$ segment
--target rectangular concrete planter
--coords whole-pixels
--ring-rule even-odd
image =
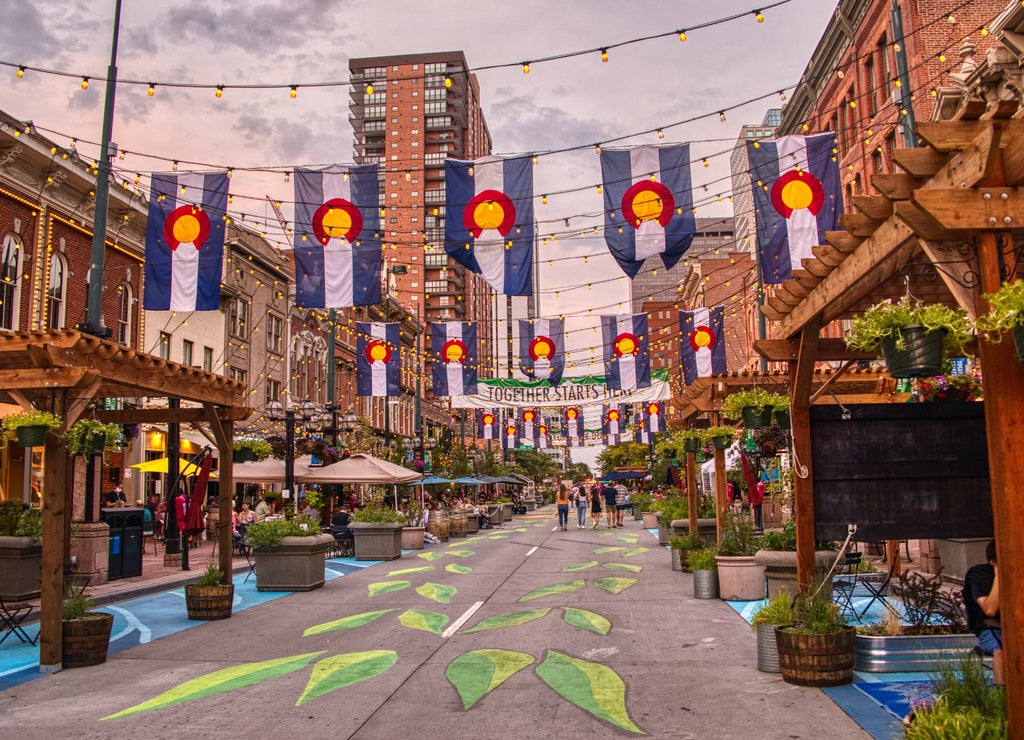
[[[985,555],[985,548],[991,537],[973,538],[937,539],[943,577],[962,584],[967,570],[973,565],[986,562]]]
[[[354,537],[355,560],[393,560],[401,557],[403,524],[399,523],[386,523],[352,522],[350,528]]]
[[[406,550],[419,549],[423,549],[424,545],[424,535],[425,529],[422,527],[403,527],[401,539],[401,549]]]
[[[327,545],[334,539],[330,534],[321,534],[310,537],[283,537],[279,546],[257,548],[253,550],[257,579],[257,590],[262,591],[308,591],[322,587],[325,582],[325,561]]]
[[[641,515],[644,529],[657,529],[659,525],[660,512],[642,512]]]
[[[9,601],[19,601],[39,597],[41,590],[41,543],[28,537],[0,536],[0,596]]]
[[[973,649],[977,642],[976,636],[972,634],[909,636],[878,636],[857,634],[854,670],[869,672],[892,673],[899,672],[935,672],[944,661],[956,660]]]
[[[479,520],[478,516],[470,511],[467,514],[467,528],[466,530],[467,534],[475,534],[479,532]]]

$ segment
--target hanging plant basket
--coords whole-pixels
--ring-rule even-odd
[[[241,448],[233,451],[233,462],[238,463],[248,462],[257,460],[257,456],[253,450],[249,448]]]
[[[33,425],[19,426],[15,431],[19,447],[39,447],[44,446],[48,430],[48,427],[44,425],[37,426]]]
[[[684,451],[688,453],[696,453],[700,451],[701,447],[701,440],[698,438],[687,438],[683,442]]]
[[[105,449],[106,443],[106,435],[102,433],[97,434],[93,434],[90,439],[89,445],[91,452],[101,452]]]
[[[778,409],[773,412],[773,418],[775,423],[780,429],[787,430],[791,429],[791,419],[789,410],[778,410]]]
[[[882,339],[880,345],[890,376],[900,378],[928,377],[941,374],[942,370],[944,329],[940,329],[927,333],[924,326],[914,325],[899,329],[900,338],[888,337]]]
[[[1016,349],[1017,359],[1022,362],[1024,362],[1024,325],[1017,325],[1012,330],[1012,335]]]
[[[771,424],[772,416],[772,407],[745,406],[741,410],[742,419],[745,427],[751,429],[758,429],[767,427]]]
[[[722,435],[718,436],[712,437],[711,441],[715,449],[720,450],[724,450],[728,449],[733,440],[731,436]]]

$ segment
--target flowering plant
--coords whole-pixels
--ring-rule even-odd
[[[425,461],[417,459],[412,461],[413,467],[417,470],[422,472],[425,468]]]
[[[915,393],[922,402],[962,401],[975,401],[981,399],[983,395],[982,381],[980,377],[972,374],[963,374],[959,375],[941,375],[919,379]]]

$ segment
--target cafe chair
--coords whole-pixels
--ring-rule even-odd
[[[0,645],[13,633],[21,642],[35,645],[38,638],[38,633],[34,639],[29,636],[22,625],[32,611],[33,607],[30,603],[22,602],[5,602],[0,595]]]

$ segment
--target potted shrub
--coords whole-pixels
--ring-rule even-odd
[[[118,445],[121,435],[121,425],[111,423],[107,424],[93,419],[80,419],[69,427],[65,435],[69,453],[73,456],[104,451],[107,447],[114,448]]]
[[[250,461],[256,461],[265,459],[273,454],[273,447],[268,441],[260,439],[254,439],[240,438],[233,441],[233,462],[238,463]]]
[[[889,374],[896,378],[924,377],[941,374],[944,349],[963,354],[965,345],[972,339],[973,333],[969,318],[963,309],[952,309],[940,304],[921,304],[906,296],[898,301],[885,300],[874,305],[853,320],[846,342],[849,347],[862,350],[880,349],[885,359]]]
[[[753,523],[749,516],[737,515],[730,512],[726,516],[723,530],[717,549],[717,557],[720,597],[725,600],[748,601],[757,601],[765,597],[765,582],[764,567],[756,562],[755,556],[759,548],[759,541],[756,535]]]
[[[716,426],[703,431],[702,438],[706,444],[708,443],[718,450],[726,450],[732,443],[735,436],[735,428],[727,426]]]
[[[41,540],[42,526],[40,512],[24,508],[20,501],[7,500],[0,502],[0,598],[14,602],[39,597],[41,590]]]
[[[676,571],[690,572],[690,568],[688,560],[690,554],[705,547],[706,543],[698,536],[692,534],[674,535],[669,542],[672,555],[672,569]]]
[[[1003,687],[991,684],[982,660],[976,655],[967,655],[956,661],[946,661],[932,678],[934,698],[930,703],[916,706],[904,719],[906,740],[929,740],[935,738],[1009,738],[1006,705],[1006,693]]]
[[[714,548],[706,548],[692,552],[688,557],[687,562],[693,577],[693,583],[694,599],[719,599],[719,593],[717,577],[717,563]]]
[[[792,599],[790,594],[785,591],[780,591],[764,601],[754,614],[751,623],[752,628],[756,630],[757,640],[757,666],[759,671],[773,673],[780,673],[779,657],[776,639],[775,627],[793,624],[794,618]]]
[[[189,584],[184,587],[187,615],[189,620],[217,620],[231,618],[234,589],[233,583],[223,583],[224,572],[211,564],[204,573],[198,577],[194,584]]]
[[[771,392],[761,386],[735,392],[726,397],[722,405],[722,414],[726,419],[737,420],[742,419],[745,428],[756,429],[770,426],[776,409],[780,409],[788,412],[788,398],[778,393]]]
[[[252,547],[257,578],[257,589],[261,591],[307,591],[322,587],[325,581],[325,561],[327,545],[333,540],[332,534],[321,534],[319,522],[305,516],[299,516],[291,519],[279,519],[251,524],[246,528],[246,543]]]
[[[673,533],[673,522],[684,519],[688,516],[688,509],[687,498],[676,496],[665,496],[655,501],[652,505],[658,515],[659,545],[668,545]]]
[[[997,342],[1001,341],[1003,332],[1010,331],[1014,342],[1018,360],[1024,363],[1024,280],[1019,279],[1012,283],[1004,283],[996,293],[984,295],[990,306],[989,312],[978,317],[976,324],[977,328],[986,332],[988,341]]]
[[[685,453],[695,453],[699,452],[704,443],[704,436],[701,430],[691,430],[683,430],[678,436],[682,443],[682,448]]]
[[[84,667],[104,663],[107,655],[113,620],[113,614],[101,612],[92,612],[93,600],[83,589],[76,592],[69,588],[62,602],[62,668]]]
[[[2,437],[5,442],[16,438],[19,445],[23,447],[35,447],[44,445],[47,433],[51,431],[59,431],[62,426],[62,420],[49,412],[34,410],[15,413],[3,418]]]
[[[375,491],[364,496],[364,507],[354,512],[349,526],[354,538],[355,559],[360,560],[393,560],[401,557],[402,543],[402,531],[407,520],[404,514],[385,505],[383,501],[384,496],[382,491]]]
[[[630,496],[630,502],[633,509],[634,519],[637,521],[643,521],[643,512],[651,512],[655,499],[653,496],[643,493],[635,493]]]
[[[401,533],[401,550],[423,549],[425,528],[421,526],[422,520],[422,506],[417,502],[413,501],[408,504],[404,513],[406,521]],[[470,520],[477,526],[472,532],[478,532],[478,520],[470,508],[467,515],[467,533]]]
[[[794,685],[818,687],[843,685],[852,682],[855,648],[855,629],[847,624],[837,605],[832,602],[831,577],[817,582],[794,600],[794,624],[776,627],[776,637],[783,680]]]
[[[784,526],[782,530],[774,530],[766,532],[760,541],[760,548],[755,555],[755,561],[765,569],[769,598],[782,591],[792,596],[798,592],[797,573],[795,520],[791,519]],[[818,568],[830,568],[837,557],[834,543],[817,542],[815,549],[815,561]]]

